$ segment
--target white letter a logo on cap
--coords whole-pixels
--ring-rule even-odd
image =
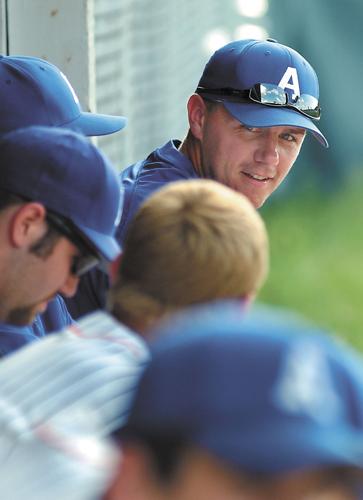
[[[278,85],[280,87],[284,89],[288,88],[289,89],[293,90],[293,93],[292,98],[295,99],[300,96],[300,91],[298,77],[296,68],[292,67],[288,67],[285,72]],[[289,83],[290,81],[291,79],[291,83]]]
[[[315,420],[325,424],[333,422],[340,418],[343,410],[341,401],[334,384],[329,363],[320,347],[310,340],[299,340],[294,342],[286,352],[282,363],[281,370],[274,388],[274,401],[283,412],[297,415],[306,414]]]

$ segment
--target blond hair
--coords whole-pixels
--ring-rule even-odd
[[[262,219],[246,197],[215,181],[202,179],[174,182],[161,189],[145,201],[131,223],[125,240],[118,280],[112,291],[113,313],[122,321],[139,330],[142,324],[146,328],[166,313],[185,306],[223,298],[247,297],[256,293],[266,277],[268,266],[268,238]]]

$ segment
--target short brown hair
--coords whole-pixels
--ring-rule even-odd
[[[246,197],[215,181],[202,179],[174,182],[164,187],[144,202],[129,227],[125,242],[118,280],[111,294],[114,314],[122,321],[135,328],[140,321],[147,324],[154,321],[165,313],[186,306],[223,298],[244,297],[257,292],[266,276],[268,267],[268,238],[262,219]]]

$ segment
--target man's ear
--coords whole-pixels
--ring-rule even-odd
[[[118,275],[121,262],[122,258],[122,254],[120,254],[116,259],[109,264],[109,274],[111,285],[113,285],[118,282],[119,277]]]
[[[188,114],[189,126],[193,136],[197,139],[201,139],[203,132],[203,127],[206,115],[208,111],[205,103],[201,96],[197,94],[193,94],[189,99],[187,106]]]
[[[12,245],[17,248],[26,246],[30,246],[41,238],[46,233],[46,225],[45,221],[46,215],[46,209],[41,203],[35,202],[30,202],[22,205],[16,209],[11,218],[9,226],[9,235]]]

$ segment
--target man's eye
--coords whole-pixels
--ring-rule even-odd
[[[297,142],[297,140],[295,136],[291,134],[287,133],[282,135],[283,139],[287,140],[289,142]]]
[[[248,131],[252,132],[256,132],[260,130],[259,128],[255,127],[250,127],[246,125],[242,125],[242,128]]]

